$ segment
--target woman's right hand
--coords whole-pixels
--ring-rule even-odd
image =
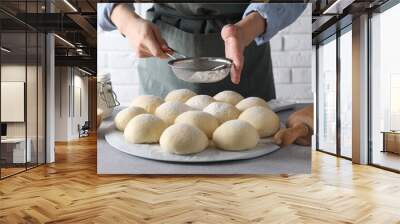
[[[141,58],[150,57],[155,57],[164,58],[168,57],[165,52],[169,52],[171,51],[166,42],[162,37],[160,31],[156,25],[142,18],[124,4],[118,4],[114,9],[110,18],[122,34],[126,36],[133,48],[137,57]]]

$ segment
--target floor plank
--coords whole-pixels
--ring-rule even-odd
[[[94,136],[66,144],[58,143],[56,147],[56,163],[40,167],[0,181],[0,223],[400,223],[400,175],[368,166],[354,165],[349,161],[318,152],[313,152],[313,173],[308,175],[282,176],[256,175],[220,176],[198,176],[194,175],[180,176],[137,176],[119,175],[97,176],[96,171],[96,140]]]
[[[398,154],[390,152],[382,152],[378,150],[375,150],[373,153],[373,163],[379,165],[393,169],[398,170],[400,170],[400,154]]]

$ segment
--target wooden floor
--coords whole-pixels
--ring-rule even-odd
[[[40,167],[4,180],[0,182],[0,223],[170,223],[174,224],[181,223],[328,223],[400,223],[400,175],[372,167],[353,165],[348,161],[317,152],[313,154],[313,171],[312,175],[282,176],[251,176],[247,175],[235,176],[97,176],[96,171],[96,139],[92,137],[81,141],[68,144],[58,144],[55,164]]]
[[[8,167],[6,168],[2,167],[1,170],[1,175],[2,179],[4,177],[10,176],[17,173],[25,171],[26,169],[25,167],[21,168],[23,167],[18,167],[16,168],[12,167]]]
[[[374,164],[380,165],[382,166],[391,168],[396,170],[400,170],[400,155],[398,154],[393,153],[389,152],[383,152],[376,150],[373,155],[373,160]]]
[[[26,166],[28,167],[25,167],[25,164],[19,164],[15,167],[2,167],[1,170],[1,178],[5,178],[12,175],[18,174],[18,173],[26,171],[27,169],[31,169],[36,167],[38,165],[35,163],[27,163]]]

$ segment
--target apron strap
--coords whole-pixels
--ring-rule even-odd
[[[159,14],[165,16],[182,19],[189,20],[198,20],[202,21],[207,20],[227,20],[225,19],[232,20],[239,20],[243,17],[243,12],[233,13],[227,14],[227,13],[215,15],[189,15],[181,13],[180,11],[171,9],[163,6],[159,4],[154,4],[154,10],[156,14]]]
[[[153,8],[149,9],[148,13],[151,14],[151,19],[154,24],[159,20],[175,27],[183,31],[190,33],[205,34],[216,33],[220,32],[223,26],[227,24],[237,23],[242,17],[242,13],[235,13],[219,15],[185,15],[180,12],[176,10],[165,7],[159,4],[154,4]]]

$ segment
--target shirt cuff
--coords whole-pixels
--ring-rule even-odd
[[[259,45],[269,41],[271,38],[281,30],[293,23],[301,14],[307,6],[307,4],[301,3],[251,3],[247,8],[245,12],[243,18],[249,14],[254,11],[258,12],[266,21],[266,25],[265,32],[257,37],[255,39],[256,44]]]
[[[269,33],[270,27],[268,23],[268,15],[260,8],[259,4],[255,3],[251,4],[250,4],[246,10],[243,16],[243,18],[250,14],[250,13],[255,12],[259,13],[259,15],[263,17],[265,20],[266,27],[265,28],[265,32],[257,37],[256,37],[254,41],[255,41],[257,45],[261,45],[261,44],[265,43],[271,39],[273,35],[270,31]]]
[[[116,30],[117,28],[113,22],[111,20],[111,14],[113,10],[118,3],[101,3],[103,4],[99,4],[99,6],[97,14],[97,18],[99,19],[99,26],[105,31],[109,31]],[[127,4],[128,7],[132,10],[134,10],[134,6],[132,2],[131,4]]]

